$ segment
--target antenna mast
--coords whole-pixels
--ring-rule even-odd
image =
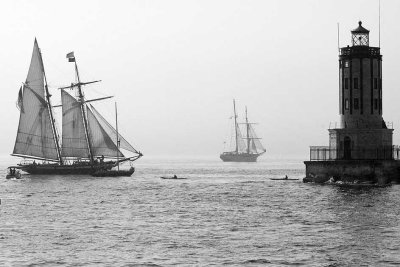
[[[237,137],[238,139],[237,118],[236,111],[235,100],[233,99],[234,112],[234,116],[235,130],[235,150],[237,154],[238,152],[238,141]]]
[[[380,27],[381,21],[380,17],[381,9],[381,1],[379,0],[379,16],[378,14],[379,18],[379,49],[381,47],[380,43],[380,39],[382,38],[380,38],[381,32],[380,28],[382,27]]]
[[[247,134],[246,132],[247,136],[247,152],[249,155],[250,151],[250,143],[249,130],[249,126],[247,112],[247,106],[245,107],[246,121],[246,128]]]
[[[340,40],[339,29],[339,23],[337,23],[337,39],[338,51],[340,54],[340,45],[339,38]]]

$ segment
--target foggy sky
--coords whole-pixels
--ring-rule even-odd
[[[364,27],[370,30],[370,46],[378,46],[378,0],[297,0],[255,1],[221,0],[197,1],[191,0],[173,1],[99,1],[9,0],[0,2],[1,59],[0,72],[2,76],[0,106],[2,130],[0,142],[0,154],[12,154],[19,117],[15,104],[19,88],[26,78],[35,36],[42,51],[45,69],[54,105],[59,103],[60,93],[57,87],[69,85],[74,79],[73,64],[67,62],[65,55],[74,50],[82,81],[101,79],[101,83],[85,87],[87,98],[114,95],[114,99],[94,104],[112,124],[114,117],[114,101],[118,101],[119,117],[119,128],[124,137],[146,156],[170,155],[174,157],[188,155],[195,156],[206,155],[218,157],[230,132],[229,118],[232,114],[232,98],[236,99],[240,118],[247,104],[250,120],[258,123],[256,130],[267,150],[267,158],[309,158],[309,145],[328,145],[328,129],[330,122],[339,121],[337,23],[340,23],[340,46],[350,45],[350,31],[358,26],[358,21],[362,19]],[[386,121],[394,123],[394,144],[400,144],[400,94],[397,83],[400,66],[400,25],[396,20],[400,10],[400,2],[396,0],[383,0],[381,8],[381,52],[383,56],[383,116]]]

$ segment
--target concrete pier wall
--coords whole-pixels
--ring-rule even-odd
[[[363,181],[374,181],[383,184],[392,181],[400,182],[400,161],[396,160],[336,160],[334,161],[305,161],[306,169],[306,177],[311,178],[316,176],[319,181],[323,182],[332,177],[345,181],[352,181],[356,180]]]

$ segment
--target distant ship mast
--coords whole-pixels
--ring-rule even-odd
[[[245,107],[246,125],[246,135],[247,139],[246,137],[247,141],[247,153],[250,153],[250,143],[249,130],[249,126],[247,112],[247,106]]]
[[[116,118],[115,116],[116,122],[116,138],[117,148],[119,152],[120,146],[119,136],[118,127],[118,121],[117,108],[117,104],[115,101],[115,114]],[[117,153],[117,168],[119,172],[119,153]]]
[[[238,133],[237,118],[235,102],[235,99],[233,99],[234,115],[234,119],[235,135],[235,152],[238,153]]]

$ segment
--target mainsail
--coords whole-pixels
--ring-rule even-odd
[[[83,118],[81,109],[80,104],[77,100],[64,90],[61,90],[62,110],[62,156],[67,157],[88,158],[89,154],[88,145],[83,122]]]
[[[50,111],[45,98],[45,91],[44,70],[39,48],[36,40],[35,39],[32,57],[27,78],[25,84],[23,85],[22,100],[19,96],[20,117],[17,135],[13,153],[13,155],[29,157],[34,157],[49,160],[59,160],[50,117]]]
[[[62,96],[63,121],[62,142],[62,155],[66,157],[89,158],[89,148],[87,140],[89,139],[91,146],[91,155],[94,157],[99,157],[103,156],[108,157],[119,157],[123,158],[124,156],[117,147],[116,143],[99,121],[94,114],[92,110],[85,105],[87,115],[88,127],[88,138],[86,137],[82,113],[81,104],[72,96],[64,90],[61,90]]]

